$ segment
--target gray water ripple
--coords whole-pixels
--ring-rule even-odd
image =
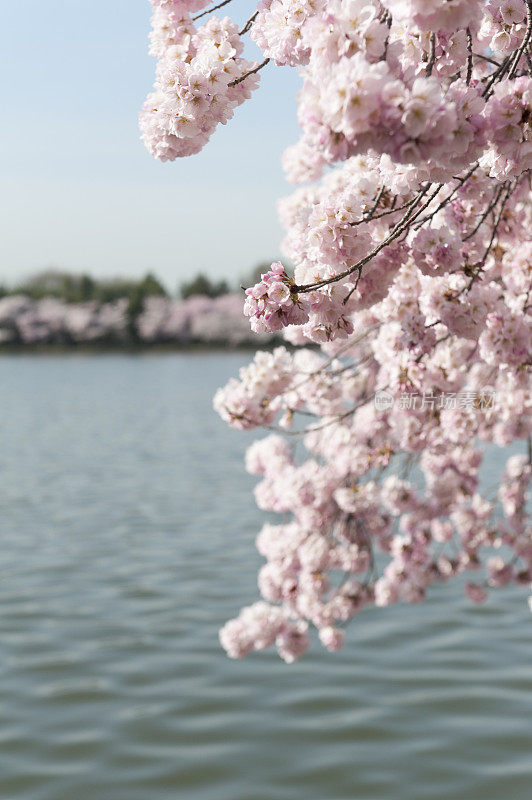
[[[495,595],[485,607],[471,607],[458,593],[436,586],[425,605],[365,611],[350,626],[346,650],[331,656],[314,644],[307,658],[289,668],[269,651],[237,663],[226,659],[218,644],[218,628],[243,605],[256,600],[256,571],[261,562],[253,542],[263,519],[250,494],[255,481],[244,473],[242,459],[249,436],[228,431],[211,412],[211,396],[248,358],[240,355],[0,357],[2,440],[0,509],[0,797],[12,800],[350,800],[529,800],[532,774],[532,622],[523,591],[511,588]]]

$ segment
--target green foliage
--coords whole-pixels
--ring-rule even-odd
[[[204,274],[200,273],[190,281],[182,283],[180,287],[180,294],[183,299],[195,295],[201,295],[213,298],[229,293],[230,289],[226,281],[224,280],[216,283],[212,281]]]
[[[101,279],[94,278],[85,273],[76,274],[54,269],[47,269],[31,276],[27,279],[12,287],[0,283],[0,298],[8,295],[23,294],[36,301],[47,297],[54,297],[68,303],[96,302],[101,303],[113,302],[123,298],[128,299],[128,316],[134,321],[142,309],[144,298],[151,296],[169,297],[168,292],[154,274],[148,273],[140,280],[117,277]],[[213,298],[253,285],[259,281],[262,273],[268,271],[271,262],[261,262],[246,275],[240,279],[235,287],[231,287],[226,280],[214,281],[203,273],[199,273],[188,281],[183,282],[179,288],[179,294],[183,300],[196,294]]]
[[[122,298],[127,298],[133,306],[140,305],[145,297],[154,295],[163,296],[168,296],[165,288],[153,274],[149,273],[141,280],[119,278],[109,279],[95,279],[86,274],[76,275],[57,270],[47,270],[32,276],[9,291],[4,287],[0,287],[0,296],[7,294],[25,294],[35,301],[47,297],[55,297],[69,303],[75,303],[93,301],[101,303],[115,301]]]
[[[168,296],[166,291],[156,277],[149,272],[142,281],[138,283],[128,294],[128,305],[126,313],[128,322],[128,332],[132,341],[138,341],[138,333],[136,323],[138,317],[142,312],[145,298],[149,296]]]

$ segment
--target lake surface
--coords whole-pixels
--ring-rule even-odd
[[[337,654],[326,654],[316,643],[303,661],[288,667],[269,651],[240,662],[229,661],[219,647],[216,631],[241,606],[257,600],[255,535],[264,520],[251,495],[254,480],[243,471],[243,453],[251,438],[227,429],[211,410],[212,393],[251,358],[245,354],[6,356],[0,358],[1,477],[0,558],[0,794],[2,800],[431,800],[529,800],[532,795],[532,619],[522,590],[501,590],[484,607],[474,607],[446,587],[436,587],[425,605],[366,611],[350,625],[347,648]]]

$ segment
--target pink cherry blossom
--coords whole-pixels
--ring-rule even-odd
[[[532,468],[532,209],[530,183],[532,164],[532,2],[528,0],[262,0],[241,30],[227,19],[210,21],[197,28],[188,3],[156,3],[150,48],[158,60],[155,87],[142,115],[143,138],[154,156],[164,160],[198,151],[256,85],[256,74],[267,63],[297,69],[302,81],[296,104],[301,139],[287,148],[282,161],[289,180],[300,185],[277,205],[285,234],[281,249],[293,272],[277,261],[245,295],[244,314],[256,334],[282,333],[291,347],[258,352],[253,362],[215,396],[215,409],[235,429],[265,428],[269,435],[248,449],[247,469],[259,478],[254,495],[260,509],[282,515],[280,524],[266,523],[256,541],[265,562],[258,577],[263,601],[247,608],[221,631],[222,644],[233,657],[272,645],[288,663],[305,653],[314,627],[323,646],[334,651],[343,645],[346,623],[366,607],[423,601],[436,583],[457,584],[474,603],[486,600],[488,590],[532,583],[532,534],[527,507]],[[243,57],[247,32],[265,57],[257,67]],[[493,491],[480,475],[486,453],[498,469]]]

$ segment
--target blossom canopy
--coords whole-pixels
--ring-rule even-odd
[[[221,642],[232,658],[273,645],[288,663],[305,653],[313,625],[323,646],[334,652],[343,645],[345,624],[365,607],[422,601],[431,586],[464,575],[458,583],[473,602],[482,602],[493,587],[532,583],[532,531],[527,513],[527,490],[532,472],[532,217],[530,171],[532,167],[532,0],[263,0],[242,25],[204,13],[202,0],[154,0],[151,52],[158,59],[155,86],[140,116],[144,142],[154,156],[165,161],[200,151],[210,137],[258,87],[261,68],[296,67],[302,82],[296,103],[301,139],[286,149],[282,162],[288,179],[300,187],[279,203],[285,264],[276,262],[246,294],[244,310],[254,332],[281,332],[291,346],[261,353],[215,396],[215,408],[229,424],[242,430],[265,426],[269,435],[249,448],[247,469],[261,478],[255,493],[259,508],[283,515],[280,525],[266,524],[256,542],[266,561],[258,576],[261,599],[222,629]],[[501,468],[494,494],[483,494],[479,477],[487,446],[499,448]],[[265,56],[260,63],[245,60],[243,43],[248,34]],[[292,445],[302,440],[306,458]]]

